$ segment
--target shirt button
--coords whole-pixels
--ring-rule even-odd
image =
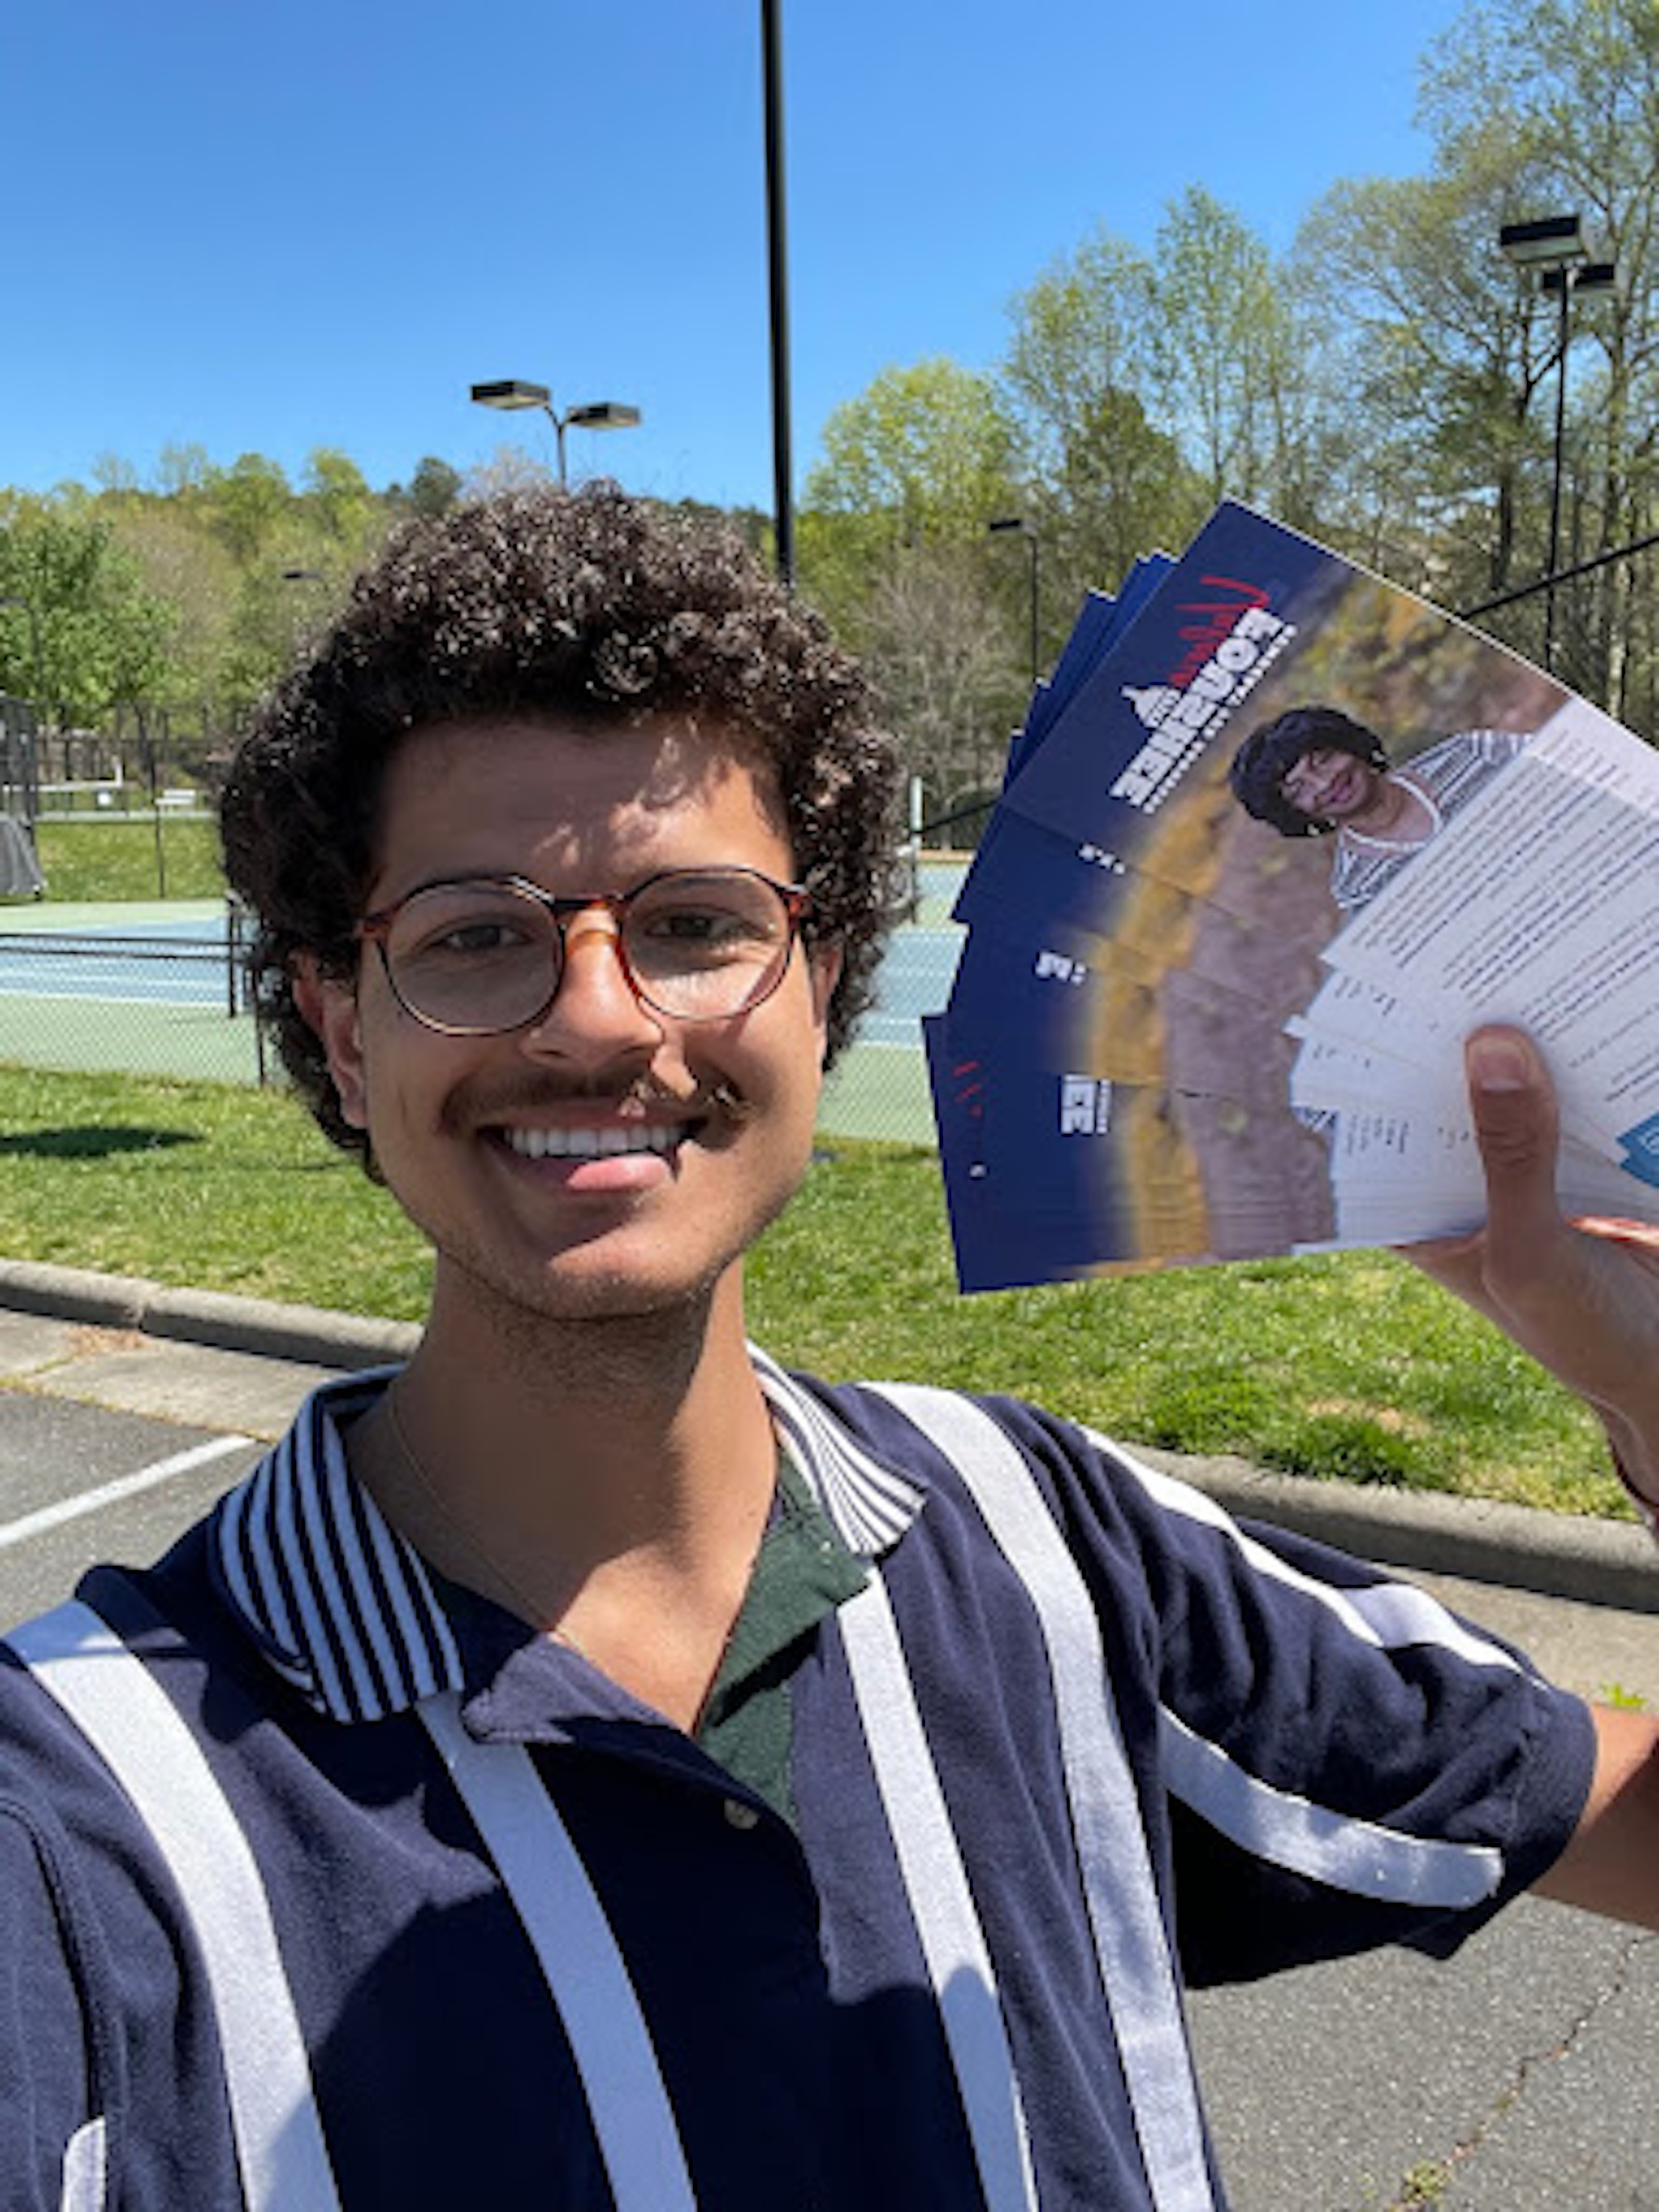
[[[760,1815],[757,1808],[747,1802],[728,1797],[724,1802],[724,1815],[729,1826],[741,1832],[751,1832],[759,1824]]]

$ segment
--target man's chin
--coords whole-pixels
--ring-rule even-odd
[[[464,1257],[451,1255],[451,1262],[465,1282],[467,1301],[489,1309],[496,1323],[549,1327],[659,1323],[704,1312],[720,1280],[735,1264],[728,1261],[699,1273],[666,1275],[656,1269],[620,1264],[604,1256],[597,1249],[576,1247],[522,1273],[492,1265],[470,1265]]]

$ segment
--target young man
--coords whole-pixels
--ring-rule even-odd
[[[865,999],[892,896],[891,765],[854,674],[802,611],[730,548],[605,492],[472,506],[395,545],[246,744],[223,805],[230,878],[261,915],[264,1000],[301,1092],[429,1235],[437,1257],[428,1328],[405,1370],[331,1386],[261,1468],[154,1571],[94,1572],[76,1603],[17,1632],[0,1696],[2,2202],[163,2209],[550,2204],[563,2212],[1218,2206],[1180,2015],[1180,1979],[1237,1977],[1395,1939],[1445,1951],[1528,1882],[1603,1910],[1659,1920],[1651,1724],[1585,1710],[1419,1595],[1291,1537],[1236,1527],[1211,1505],[1060,1420],[1012,1402],[788,1377],[744,1340],[743,1254],[805,1170],[822,1068]],[[1490,1231],[1437,1265],[1601,1409],[1630,1478],[1659,1494],[1659,1293],[1638,1247],[1568,1230],[1553,1208],[1547,1089],[1525,1042],[1498,1032],[1473,1055],[1492,1188]]]

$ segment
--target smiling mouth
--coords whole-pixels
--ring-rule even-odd
[[[502,1128],[498,1133],[504,1145],[517,1156],[533,1160],[547,1158],[592,1158],[642,1153],[667,1154],[695,1130],[696,1125],[662,1125],[632,1122],[599,1128]]]
[[[1345,773],[1338,773],[1322,786],[1306,792],[1301,802],[1301,810],[1316,818],[1330,813],[1333,808],[1344,803],[1348,793],[1349,780]]]

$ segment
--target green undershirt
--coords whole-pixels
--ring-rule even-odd
[[[697,1725],[696,1739],[704,1750],[793,1826],[795,1811],[791,1780],[793,1723],[789,1679],[799,1659],[799,1645],[826,1616],[864,1586],[869,1571],[843,1542],[787,1455],[780,1455],[775,1510],[759,1546],[747,1593]]]

